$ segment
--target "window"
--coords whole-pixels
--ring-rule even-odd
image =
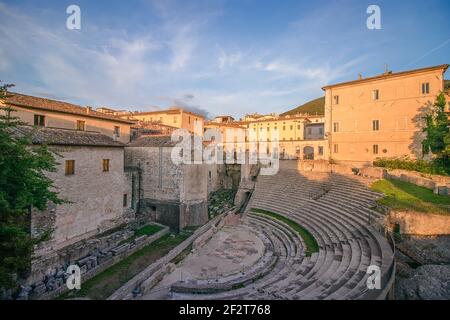
[[[290,125],[290,130],[293,130],[293,125]]]
[[[45,126],[45,116],[41,115],[34,115],[34,125],[37,126]]]
[[[174,116],[173,121],[173,123],[177,123],[177,116]]]
[[[323,146],[318,146],[318,153],[319,155],[323,155]]]
[[[66,160],[65,163],[65,174],[68,175],[74,175],[75,164],[75,160]]]
[[[429,91],[430,87],[428,81],[427,83],[423,83],[422,86],[422,94],[429,94]]]
[[[334,97],[334,104],[337,105],[339,104],[339,96],[337,95],[335,96]]]
[[[103,159],[103,172],[109,172],[109,170],[110,160],[108,159]]]
[[[372,99],[375,100],[379,100],[379,90],[377,89],[375,90],[373,90],[372,95]]]
[[[267,131],[270,131],[270,127],[267,127]]]
[[[373,131],[378,131],[379,129],[379,120],[373,120]]]
[[[83,121],[77,120],[77,130],[81,131],[85,131],[85,121]]]
[[[338,144],[334,144],[333,149],[334,153],[338,153]]]
[[[212,174],[211,176],[211,171],[209,171],[209,178],[211,181]],[[211,154],[210,153],[210,155],[211,155]]]
[[[319,129],[319,134],[323,135],[323,129],[321,126]]]
[[[128,203],[127,198],[128,198],[126,193],[125,195],[124,193],[123,198],[123,207],[127,207]]]
[[[283,125],[283,131],[287,130],[286,129],[285,125],[284,127]]]
[[[312,133],[312,128],[308,128],[307,132],[310,136]]]
[[[339,123],[338,122],[334,122],[333,125],[333,132],[339,132]]]
[[[189,115],[188,120],[189,125],[191,122],[191,117]]]
[[[300,125],[297,125],[297,129],[300,130]]]
[[[378,154],[378,145],[376,144],[374,145],[373,146],[373,154]]]
[[[120,127],[118,126],[114,126],[114,134],[116,137],[120,137]]]

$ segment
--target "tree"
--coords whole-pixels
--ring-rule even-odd
[[[46,145],[37,146],[31,146],[31,136],[12,134],[19,126],[24,124],[18,118],[11,115],[15,110],[8,106],[0,107],[0,239],[0,297],[5,297],[6,292],[14,292],[18,287],[19,280],[27,276],[31,263],[34,247],[39,243],[48,239],[50,234],[51,230],[41,230],[36,233],[40,236],[31,236],[31,209],[45,210],[49,201],[58,204],[62,203],[54,189],[53,182],[46,176],[46,172],[55,171],[56,163],[52,153],[48,149]],[[0,86],[0,103],[6,97],[8,89],[14,85],[7,84]]]
[[[432,110],[425,116],[426,126],[423,130],[426,134],[426,138],[423,142],[423,150],[424,154],[428,154],[431,151],[436,157],[435,161],[439,166],[443,166],[445,168],[449,168],[450,164],[450,133],[449,129],[450,125],[447,114],[445,110],[446,105],[446,101],[444,93],[440,93],[437,97]]]

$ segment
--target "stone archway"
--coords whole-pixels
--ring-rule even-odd
[[[309,146],[305,146],[303,149],[303,159],[306,160],[314,160],[314,147]]]

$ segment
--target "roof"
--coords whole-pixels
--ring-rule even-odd
[[[179,107],[174,107],[164,110],[147,111],[143,112],[134,112],[130,114],[129,115],[129,116],[133,116],[138,115],[136,116],[144,115],[159,114],[163,113],[168,114],[180,114],[181,112],[193,115],[199,117],[204,118],[204,116],[202,115],[191,112]]]
[[[355,84],[385,79],[395,77],[407,75],[424,72],[428,71],[439,70],[443,69],[445,73],[449,66],[448,64],[444,64],[436,66],[417,69],[407,71],[392,73],[393,72],[384,73],[380,75],[361,79],[345,82],[335,84],[331,85],[325,86],[321,89],[325,90],[329,88],[340,86]]]
[[[77,115],[81,116],[101,119],[131,124],[133,122],[111,115],[95,111],[88,107],[81,107],[81,106],[65,102],[50,99],[32,96],[16,93],[8,92],[5,101],[6,104],[13,106],[58,112]]]
[[[108,147],[124,147],[123,143],[114,140],[110,137],[99,133],[55,128],[26,126],[19,126],[17,127],[10,128],[12,135],[21,136],[21,137],[30,135],[31,137],[32,144],[64,145],[67,146],[85,146]]]
[[[171,147],[175,146],[178,142],[172,142],[171,140],[171,136],[143,136],[131,142],[126,145],[128,147]]]
[[[321,97],[316,99],[315,99],[297,107],[286,112],[281,114],[281,116],[290,115],[295,115],[301,113],[301,114],[316,115],[324,115],[325,97]]]

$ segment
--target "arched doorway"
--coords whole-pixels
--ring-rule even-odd
[[[303,159],[306,160],[314,160],[314,148],[310,146],[307,146],[303,148]]]

